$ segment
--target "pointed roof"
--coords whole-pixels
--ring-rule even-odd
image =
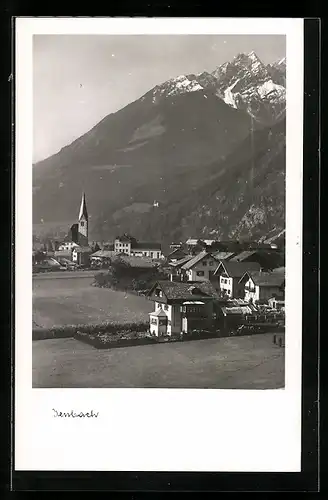
[[[149,313],[150,316],[165,317],[167,317],[166,313],[164,312],[162,308],[161,308],[156,311]]]
[[[82,217],[86,217],[84,218],[88,219],[88,214],[87,210],[85,197],[85,193],[83,191],[82,196],[82,198],[81,203],[79,215],[79,221]]]
[[[219,273],[219,271],[222,267],[229,277],[236,278],[240,278],[248,271],[259,271],[261,266],[255,262],[232,262],[232,260],[226,261],[222,260],[216,269],[214,273],[216,277]]]

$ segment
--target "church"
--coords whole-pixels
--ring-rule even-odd
[[[88,235],[89,231],[89,221],[85,193],[82,193],[82,197],[78,219],[78,222],[72,225],[67,236],[64,241],[59,247],[59,253],[62,252],[69,253],[73,261],[80,265],[88,265],[92,251],[89,245]]]

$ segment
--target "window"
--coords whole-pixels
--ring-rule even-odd
[[[152,259],[153,255],[153,252],[150,252],[150,256]]]
[[[228,288],[227,293],[229,296],[230,294],[230,290]]]
[[[82,220],[80,223],[81,227],[85,226],[84,225],[84,222]]]
[[[213,261],[209,261],[209,266],[213,266]]]
[[[164,310],[168,311],[168,309],[169,309],[167,304],[164,305]]]
[[[205,266],[207,265],[207,261],[205,260],[203,260],[202,265]]]
[[[204,271],[197,271],[196,274],[198,276],[204,276]]]

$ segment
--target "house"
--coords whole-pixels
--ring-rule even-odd
[[[78,247],[79,246],[76,242],[72,241],[65,241],[59,245],[58,250],[59,251],[72,252],[74,248]]]
[[[88,266],[90,263],[90,257],[92,253],[92,249],[88,246],[82,247],[83,246],[78,246],[74,248],[72,252],[72,261],[82,266]]]
[[[168,254],[166,258],[168,262],[176,262],[182,259],[188,255],[186,251],[182,250],[180,247],[175,249]]]
[[[188,277],[185,270],[181,267],[195,256],[191,255],[187,255],[182,258],[176,261],[172,261],[170,262],[168,267],[170,279],[172,281],[188,281]]]
[[[161,245],[160,243],[146,242],[135,242],[131,247],[131,256],[140,257],[148,257],[154,259],[163,259],[164,255],[162,254]]]
[[[72,252],[70,251],[63,250],[59,250],[54,252],[54,258],[60,262],[66,261],[72,261]]]
[[[270,249],[247,250],[239,253],[230,259],[233,262],[256,262],[260,265],[263,270],[267,271],[284,265],[284,254],[276,250]]]
[[[211,279],[212,276],[217,265],[217,261],[212,254],[204,250],[189,260],[181,266],[182,272],[185,272],[188,281],[202,281]]]
[[[90,255],[91,265],[98,267],[108,266],[110,263],[112,258],[116,256],[118,254],[115,254],[114,250],[98,250]]]
[[[213,286],[224,296],[231,298],[239,298],[243,296],[244,292],[244,285],[239,283],[246,271],[260,271],[260,265],[255,262],[232,262],[232,260],[227,261],[225,260],[219,263],[211,279]]]
[[[134,238],[130,235],[124,234],[123,236],[119,236],[115,238],[114,245],[114,251],[117,253],[124,253],[130,256],[143,257],[149,257],[155,259],[160,259],[164,258],[162,252],[160,243],[148,242],[139,242]]]
[[[285,277],[284,273],[278,273],[247,270],[239,281],[240,286],[242,286],[244,290],[244,297],[246,301],[254,303],[261,302],[265,302],[274,297],[282,300],[284,299]]]
[[[224,260],[229,260],[236,255],[234,252],[222,251],[218,251],[216,252],[212,252],[213,257],[215,257],[215,259],[219,261]]]
[[[275,297],[271,297],[268,301],[268,305],[271,306],[269,307],[275,310],[284,310],[285,306],[285,301],[281,299]]]
[[[150,332],[154,335],[169,335],[189,332],[194,329],[205,328],[207,324],[212,323],[216,313],[215,303],[219,298],[213,286],[209,281],[205,281],[194,283],[189,282],[159,281],[151,288],[147,295],[150,300],[154,301],[154,310],[150,315]]]
[[[198,244],[199,240],[200,239],[190,238],[186,241],[186,245],[189,246],[196,246]]]

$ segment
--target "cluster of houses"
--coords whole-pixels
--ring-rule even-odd
[[[268,250],[264,248],[251,251],[235,252],[214,252],[203,250],[195,255],[186,254],[181,246],[174,248],[167,258],[167,268],[169,272],[170,280],[157,282],[148,293],[148,297],[154,301],[154,310],[150,315],[150,331],[155,335],[170,335],[181,332],[185,333],[193,330],[210,328],[217,324],[241,324],[248,319],[266,322],[284,316],[285,278],[284,258],[281,252]]]
[[[89,267],[107,267],[115,257],[120,256],[127,260],[132,265],[149,267],[148,261],[162,261],[164,258],[160,243],[150,242],[142,242],[138,241],[133,237],[127,234],[116,237],[113,243],[106,244],[102,249],[99,244],[89,245],[89,218],[86,203],[85,195],[83,192],[79,214],[78,222],[72,225],[67,235],[64,240],[53,248],[47,250],[47,262],[50,267],[76,266]],[[34,264],[36,264],[40,249],[34,248],[32,256]],[[142,258],[142,260],[135,260],[136,256]]]
[[[85,197],[83,193],[77,224],[72,225],[67,236],[49,256],[53,266],[74,265],[101,268],[107,267],[118,257],[133,267],[145,268],[158,267],[167,274],[168,280],[156,282],[148,293],[148,298],[154,301],[154,310],[150,315],[150,331],[155,335],[165,334],[170,335],[212,325],[220,318],[241,318],[272,312],[284,313],[285,281],[284,252],[280,251],[275,244],[264,245],[252,244],[242,248],[238,242],[221,242],[191,238],[183,243],[172,244],[168,254],[164,255],[160,243],[148,242],[140,242],[130,235],[117,236],[113,242],[103,246],[89,244],[88,231],[89,223]]]

